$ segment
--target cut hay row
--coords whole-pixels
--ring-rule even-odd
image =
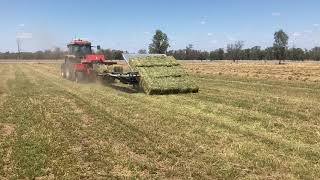
[[[151,95],[154,94],[167,94],[188,93],[194,93],[198,92],[199,88],[192,80],[184,70],[177,62],[173,57],[168,57],[164,56],[156,57],[158,56],[153,57],[149,56],[150,57],[136,58],[130,60],[130,65],[136,69],[139,73],[141,77],[140,84],[143,89],[146,93]]]

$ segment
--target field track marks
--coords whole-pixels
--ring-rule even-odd
[[[115,160],[119,161],[121,159],[125,161],[130,161],[125,163],[123,162],[116,166],[115,172],[119,171],[119,168],[124,167],[120,164],[136,164],[138,168],[139,167],[149,167],[148,170],[155,169],[153,164],[157,164],[157,161],[144,157],[146,155],[137,152],[141,148],[136,144],[151,146],[148,148],[152,148],[153,145],[145,141],[146,134],[142,134],[136,127],[130,126],[131,125],[122,121],[122,117],[116,117],[114,114],[106,112],[105,109],[109,109],[108,106],[98,107],[89,103],[96,100],[93,97],[81,93],[88,91],[86,89],[84,92],[82,88],[70,89],[71,92],[65,91],[67,89],[60,84],[57,84],[55,89],[60,89],[60,94],[64,94],[69,97],[71,97],[76,100],[78,104],[87,108],[87,113],[90,112],[95,116],[92,116],[97,124],[91,126],[92,130],[90,137],[100,142],[102,147],[100,147],[102,151],[106,150],[105,148],[114,150],[117,154],[118,158]],[[52,78],[46,79],[42,74],[38,73],[33,73],[39,82],[43,82],[42,86],[50,86],[54,85]],[[113,144],[113,148],[108,148],[105,146],[109,144]],[[90,92],[96,96],[99,96],[99,94],[96,95],[95,92]],[[150,153],[157,149],[150,149]],[[101,169],[106,169],[106,166],[102,166]],[[124,156],[127,158],[120,158],[119,156]],[[101,161],[105,161],[105,158],[102,158]],[[152,163],[148,162],[151,160],[155,162]],[[80,95],[74,94],[72,94],[76,92]],[[164,164],[160,165],[157,166],[165,166]],[[72,84],[68,81],[63,81],[66,82]],[[162,154],[166,152],[161,151]]]
[[[0,117],[0,179],[4,178],[2,174],[8,173],[12,173],[12,169],[10,165],[11,164],[12,154],[12,147],[9,145],[13,138],[15,137],[16,133],[16,126],[14,123],[5,121],[4,119]],[[9,93],[10,93],[8,85],[8,81],[15,79],[15,71],[13,70],[13,66],[9,64],[5,64],[0,66],[0,115],[6,107],[2,106],[5,104],[8,98]]]
[[[40,176],[46,179],[53,174],[62,177],[70,173],[69,177],[79,177],[86,172],[91,172],[85,168],[91,167],[85,162],[86,156],[81,156],[93,150],[83,143],[91,136],[87,135],[85,130],[78,134],[78,128],[80,128],[81,119],[82,115],[77,108],[73,108],[73,102],[68,99],[63,95],[56,94],[57,89],[49,86],[44,86],[43,83],[33,76],[34,72],[27,69],[23,66],[17,66],[17,73],[16,79],[10,81],[10,93],[4,107],[1,112],[0,117],[3,121],[12,123],[16,125],[15,133],[16,135],[14,139],[8,139],[3,144],[1,141],[1,154],[12,154],[8,161],[4,162],[0,161],[0,166],[6,168],[1,168],[0,174],[6,177],[12,177],[21,178],[29,177],[31,178]],[[62,106],[69,107],[67,111],[60,107]],[[83,154],[79,155],[79,148]],[[106,161],[109,158],[105,157]],[[0,159],[5,161],[5,158]]]
[[[105,133],[113,133],[109,135],[110,137],[115,148],[120,150],[119,148],[126,152],[127,151],[129,156],[127,159],[133,158],[137,164],[140,164],[144,166],[151,166],[150,169],[154,169],[153,164],[158,164],[157,166],[164,168],[165,164],[170,163],[165,161],[162,163],[155,161],[155,157],[143,158],[145,152],[150,156],[154,156],[158,154],[166,154],[166,152],[158,148],[154,142],[157,138],[154,136],[150,137],[151,133],[146,134],[142,132],[140,132],[138,128],[131,125],[127,122],[129,119],[125,112],[120,113],[118,107],[125,107],[128,102],[124,101],[128,99],[123,100],[123,105],[119,105],[121,102],[121,97],[120,99],[114,94],[109,92],[108,96],[111,96],[107,99],[111,102],[105,101],[107,103],[97,102],[96,101],[101,99],[105,93],[99,93],[91,89],[91,84],[89,85],[91,91],[87,91],[90,89],[85,88],[81,85],[76,85],[68,81],[62,80],[62,83],[57,83],[53,77],[46,78],[44,74],[40,73],[38,77],[44,77],[48,80],[45,82],[55,83],[61,89],[65,90],[65,94],[69,94],[74,98],[79,100],[92,107],[87,109],[95,108],[90,112],[95,114],[95,120],[100,122],[99,128],[102,135],[105,134],[102,132],[106,131]],[[139,149],[139,145],[148,147],[149,151],[145,151],[142,155]],[[168,154],[165,156],[169,156],[174,159],[174,156]],[[112,131],[111,131],[106,129],[106,128],[110,127]],[[154,161],[151,165],[149,161]],[[141,161],[142,159],[146,159],[145,161]],[[108,118],[109,115],[113,118]],[[119,139],[119,142],[114,140]],[[115,105],[116,109],[113,109]],[[124,115],[120,114],[124,113]]]
[[[39,125],[33,125],[37,127],[35,131],[39,133],[45,131],[49,136],[44,138],[50,142],[51,151],[45,153],[50,159],[48,166],[51,173],[59,177],[74,177],[85,178],[94,177],[99,178],[112,176],[108,173],[116,162],[115,156],[107,139],[104,140],[96,138],[100,131],[94,128],[100,124],[95,124],[95,119],[86,112],[84,104],[74,97],[59,87],[53,84],[40,76],[31,69],[24,67],[23,74],[34,82],[34,88],[36,91],[29,91],[34,95],[29,95],[31,103],[37,103],[40,107],[38,108],[45,108],[43,118]]]
[[[5,101],[8,94],[8,84],[7,86],[8,80],[13,79],[15,78],[15,74],[13,69],[13,65],[7,64],[9,65],[1,65],[0,68],[0,108]]]
[[[133,95],[131,94],[129,95],[115,92],[115,91],[107,87],[102,87],[95,85],[88,84],[91,87],[86,87],[83,85],[76,85],[70,82],[68,82],[61,80],[57,80],[62,83],[60,85],[62,88],[66,86],[69,87],[70,92],[75,92],[75,87],[82,87],[78,90],[83,91],[78,93],[83,96],[95,100],[91,101],[100,105],[102,109],[104,104],[106,109],[108,103],[112,104],[112,103],[120,105],[121,99],[127,100],[129,104],[134,103],[132,102],[137,100],[138,104],[143,104],[146,99],[151,101],[147,101],[150,108],[150,111],[154,112],[158,110],[163,109],[165,112],[167,109],[169,114],[170,107],[174,107],[176,108],[172,108],[172,113],[186,112],[188,114],[182,117],[190,117],[185,121],[181,121],[177,122],[176,126],[180,125],[181,130],[184,127],[189,128],[191,124],[182,124],[187,123],[188,119],[192,119],[199,123],[196,119],[198,114],[204,118],[201,120],[206,120],[210,119],[220,121],[222,122],[226,120],[224,116],[220,117],[216,115],[212,114],[208,117],[201,114],[204,112],[199,112],[193,108],[189,111],[185,111],[186,105],[182,105],[184,101],[184,96],[179,96],[157,97],[150,97],[138,94]],[[251,129],[251,133],[245,132],[241,132],[248,135],[248,138],[253,136],[252,132],[256,133],[256,129]],[[48,81],[57,78],[57,75],[51,75],[45,74],[49,76]],[[112,106],[110,106],[110,113],[115,113],[120,110],[112,109]],[[178,103],[180,107],[175,107],[179,99],[181,99],[182,103]],[[242,126],[242,123],[237,123],[239,124],[235,124],[235,127],[238,125]],[[167,132],[160,128],[159,132]],[[231,128],[234,124],[233,120],[231,121]],[[115,98],[115,93],[120,98]],[[133,100],[126,99],[130,96]],[[266,134],[267,139],[269,139],[269,135]],[[176,122],[171,122],[170,126],[171,125]],[[249,127],[243,126],[243,127],[247,129]],[[167,103],[171,101],[175,101],[171,103]],[[172,133],[170,137],[174,137]],[[101,99],[100,97],[106,97]],[[156,101],[153,104],[152,101]],[[122,117],[128,117],[127,115]],[[227,129],[233,129],[228,127]],[[275,149],[279,149],[277,146]],[[160,110],[155,116],[156,117]],[[44,72],[41,71],[43,75]],[[51,81],[56,81],[55,79]],[[193,115],[189,113],[194,113]],[[175,118],[174,118],[176,120],[180,120]],[[210,121],[211,123],[215,121]],[[163,125],[162,123],[158,125]],[[158,107],[155,106],[158,104]],[[144,112],[147,114],[147,111]],[[169,120],[173,118],[167,119]],[[165,126],[169,128],[171,127]],[[90,94],[93,93],[94,95]],[[236,131],[232,132],[235,133]],[[85,92],[88,91],[88,93]],[[224,129],[226,128],[221,128]],[[191,135],[193,134],[188,134]],[[281,138],[276,138],[279,139]]]
[[[277,116],[284,115],[284,113],[276,113],[276,111],[272,112],[265,111],[265,106],[271,107],[273,106],[280,110],[285,105],[290,105],[290,109],[286,109],[288,117],[293,118],[300,119],[299,116],[303,116],[303,111],[304,109],[309,111],[313,110],[307,114],[317,114],[318,110],[310,107],[318,107],[319,102],[320,98],[317,88],[313,87],[310,92],[303,90],[298,91],[289,87],[283,86],[287,83],[282,83],[282,88],[278,90],[278,88],[272,87],[272,83],[268,88],[259,86],[253,82],[244,84],[231,83],[227,80],[223,81],[217,81],[211,82],[212,79],[208,78],[198,83],[202,84],[206,84],[206,86],[201,87],[201,91],[200,96],[194,96],[195,98],[200,97],[211,97],[214,90],[214,93],[220,92],[225,92],[222,94],[218,93],[217,97],[218,96],[225,99],[233,99],[240,102],[251,100],[250,104],[256,104],[263,101],[261,109],[263,113],[273,113],[269,115]],[[45,69],[58,75],[58,72],[53,70],[52,66],[46,65]],[[249,111],[259,110],[257,107],[249,107]],[[195,100],[203,102],[206,101],[206,98],[197,99]],[[175,100],[172,102],[177,102],[175,98],[171,98]],[[240,108],[237,106],[235,107],[238,109]],[[181,98],[185,98],[182,95]],[[250,96],[250,99],[246,98]],[[188,100],[192,100],[190,97]],[[315,122],[319,122],[316,119]]]
[[[193,109],[188,112],[197,112],[195,113],[195,117],[197,117],[196,115],[198,114],[202,114],[203,112],[202,113],[198,113],[198,110],[191,107],[199,107],[200,103],[196,104],[195,103],[190,101],[191,100],[190,98],[186,98],[184,99],[184,96],[177,97],[169,96],[166,100],[165,102],[170,102],[171,105],[170,105],[166,107],[176,106],[174,105],[179,106],[175,108],[178,108],[182,105],[174,103],[179,102],[178,99],[182,100],[183,99],[186,101],[188,101],[187,105],[183,105],[181,108],[181,111],[178,111],[178,113],[180,112],[184,112],[183,109],[188,107]],[[151,108],[151,109],[156,110],[157,108],[153,106],[151,102],[142,102],[145,103],[149,103]],[[201,101],[200,100],[196,102],[202,102],[203,102],[201,98]],[[153,101],[157,101],[157,99],[153,99]],[[161,101],[160,100],[158,104],[160,105]],[[234,109],[235,111],[239,111],[240,110]],[[165,105],[163,108],[164,108],[167,106]],[[169,110],[171,109],[165,108]],[[253,112],[249,112],[247,113],[251,113]],[[227,97],[224,98],[228,99]],[[240,123],[243,124],[243,122]],[[174,113],[176,112],[171,112]],[[189,105],[190,103],[190,107]],[[206,113],[208,113],[207,111]]]

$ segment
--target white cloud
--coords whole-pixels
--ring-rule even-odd
[[[204,20],[200,22],[200,24],[205,25],[207,22]]]
[[[210,36],[214,35],[211,33],[206,34],[209,36]]]
[[[272,16],[281,16],[281,13],[279,12],[272,12]]]
[[[32,33],[20,32],[19,34],[18,32],[16,38],[23,39],[31,39],[32,37]]]
[[[316,23],[312,25],[315,27],[319,27],[319,24]]]
[[[24,27],[26,25],[24,24],[19,24],[18,26],[20,27]]]
[[[149,35],[151,33],[148,31],[142,32],[146,35]]]

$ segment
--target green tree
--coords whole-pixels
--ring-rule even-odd
[[[251,49],[244,49],[243,51],[242,49],[241,55],[241,59],[247,60],[251,60],[250,57]]]
[[[320,59],[320,47],[315,47],[309,52],[310,54],[310,58],[314,60],[319,61]]]
[[[267,47],[265,50],[265,58],[263,59],[268,60],[274,60],[275,58],[274,59],[273,47]]]
[[[224,58],[224,52],[223,48],[219,48],[217,51],[218,57],[217,59],[219,60],[223,60]]]
[[[244,42],[242,41],[237,41],[233,44],[228,44],[227,47],[227,51],[228,55],[233,61],[234,63],[236,60],[240,60],[241,59],[241,55],[242,49],[244,45]]]
[[[274,42],[273,46],[274,54],[275,58],[279,60],[279,64],[281,64],[281,61],[286,59],[286,52],[288,44],[289,37],[288,36],[283,30],[280,30],[274,33]]]
[[[166,53],[168,48],[170,47],[169,43],[169,39],[168,39],[167,35],[160,30],[156,30],[156,32],[154,36],[153,37],[152,43],[149,46],[149,53],[152,54],[164,54]]]
[[[261,51],[261,47],[259,46],[255,46],[251,48],[250,51],[250,59],[253,60],[261,60],[262,58]]]
[[[145,49],[140,49],[139,51],[138,49],[138,54],[147,54],[147,50]]]
[[[192,44],[188,44],[186,47],[186,51],[185,49],[186,55],[186,60],[192,60],[196,59],[195,55],[195,51],[193,49],[193,45]]]
[[[288,55],[287,57],[291,60],[298,61],[296,60],[300,61],[305,59],[305,51],[303,49],[299,48],[292,48],[287,51],[288,52],[287,55]]]
[[[207,51],[203,51],[201,52],[200,50],[199,54],[199,58],[202,62],[202,60],[206,60],[209,59],[209,53]]]

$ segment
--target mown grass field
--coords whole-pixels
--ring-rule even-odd
[[[312,61],[300,62],[288,61],[281,65],[277,65],[278,61],[241,61],[238,63],[232,63],[232,61],[200,62],[194,62],[190,61],[192,62],[185,63],[185,67],[191,72],[196,74],[219,75],[226,75],[239,76],[243,77],[264,79],[285,80],[292,80],[312,82],[320,82],[320,61]]]
[[[194,68],[203,68],[202,64],[185,65],[200,86],[200,92],[196,94],[157,96],[150,96],[120,87],[112,87],[99,84],[78,84],[59,78],[59,64],[0,64],[0,179],[22,179],[26,178],[51,179],[101,179],[131,177],[135,178],[208,179],[229,179],[233,178],[250,179],[320,179],[320,82],[296,79],[255,77],[226,73],[216,65],[204,73],[197,72]],[[286,66],[268,65],[263,70],[272,73],[281,67],[286,70]]]

